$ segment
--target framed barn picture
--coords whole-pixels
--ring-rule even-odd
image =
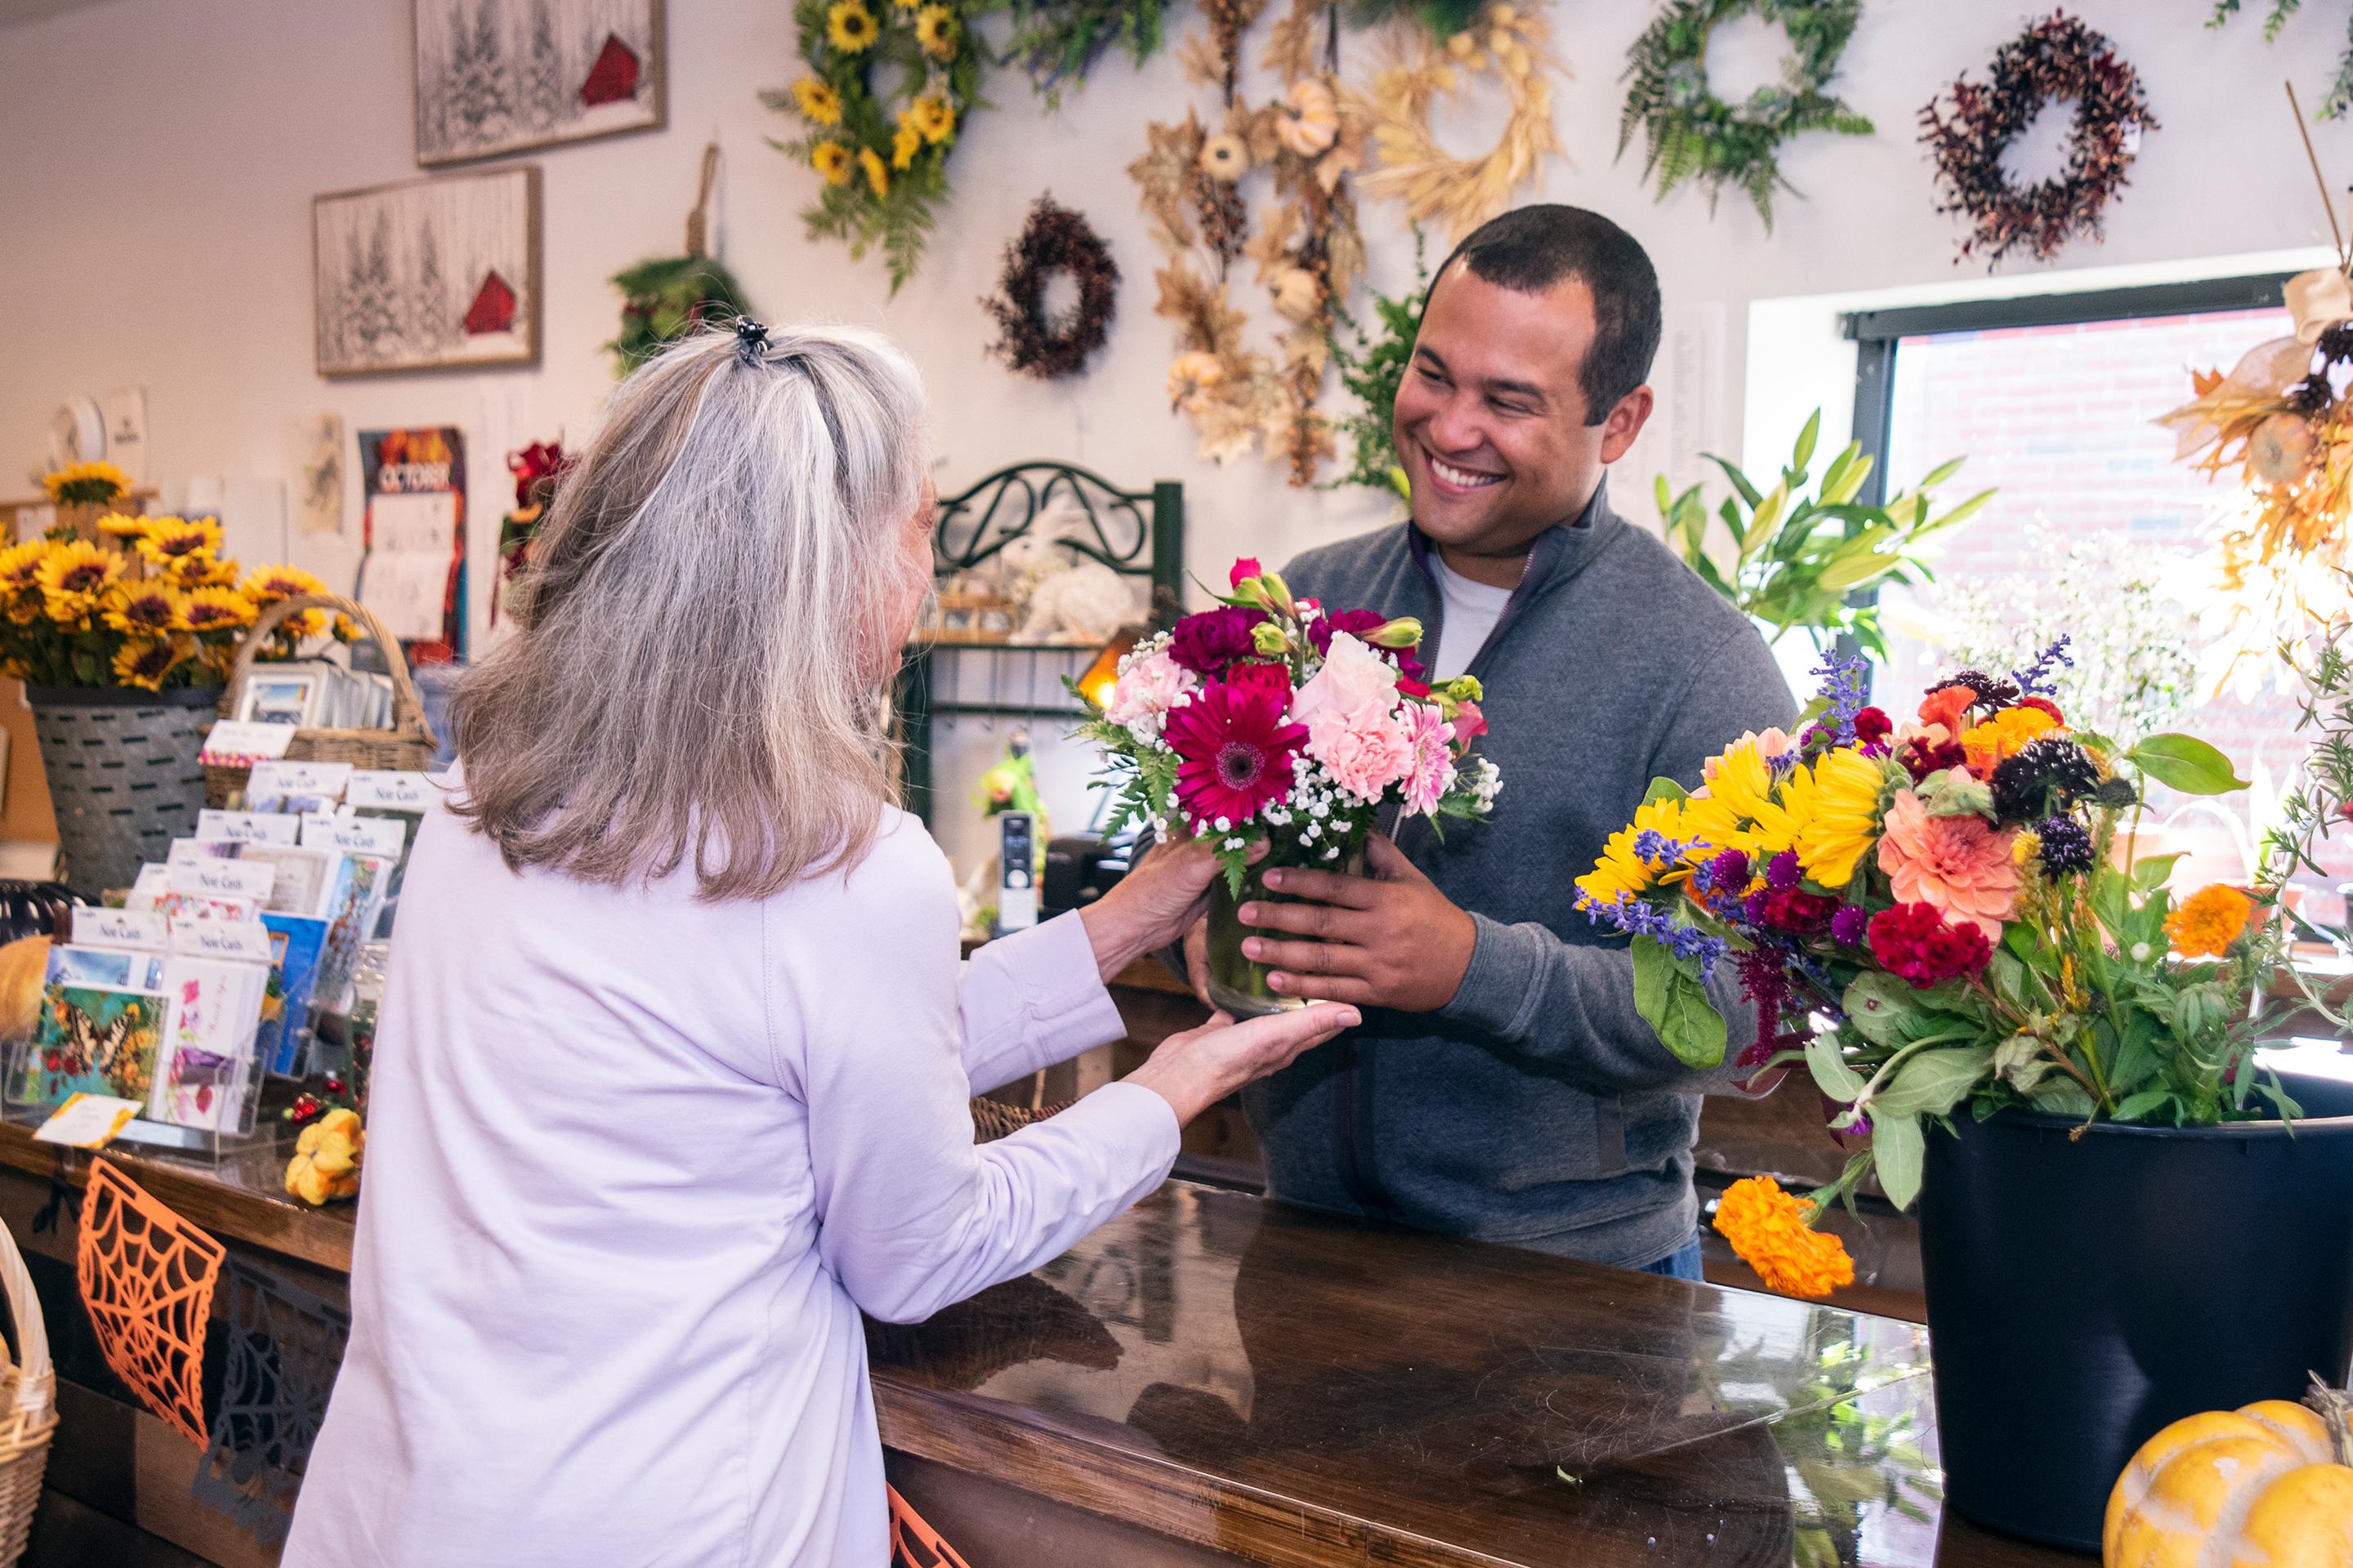
[[[666,57],[662,0],[413,0],[417,159],[426,168],[665,125]]]
[[[541,279],[540,170],[523,164],[322,196],[313,203],[313,267],[317,368],[323,376],[346,376],[421,369],[535,365],[541,353]]]

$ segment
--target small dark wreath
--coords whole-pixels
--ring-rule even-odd
[[[1083,217],[1043,196],[1035,204],[1018,239],[1008,249],[998,294],[980,301],[999,325],[1000,337],[989,351],[1018,373],[1050,381],[1080,373],[1087,358],[1107,340],[1120,274],[1106,245]],[[1068,272],[1078,289],[1078,302],[1066,313],[1050,316],[1045,308],[1046,283],[1057,272]]]
[[[1936,210],[1967,215],[1973,229],[1959,246],[1960,257],[1983,256],[1990,266],[2021,247],[2045,262],[2076,237],[2103,238],[2103,210],[2126,183],[2142,132],[2159,128],[2136,69],[2120,57],[2105,36],[2056,11],[1995,52],[1989,83],[1980,86],[1964,76],[1951,85],[1949,113],[1935,99],[1921,111],[1922,139],[1934,156],[1942,197]],[[2076,101],[2065,168],[2059,176],[2021,188],[2001,168],[2002,154],[2047,101]]]

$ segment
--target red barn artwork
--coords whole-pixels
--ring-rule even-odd
[[[583,85],[580,95],[584,106],[590,107],[629,101],[635,96],[642,69],[640,58],[617,36],[609,34]]]
[[[463,321],[464,329],[470,336],[506,333],[512,330],[517,313],[517,296],[495,269],[485,276]]]

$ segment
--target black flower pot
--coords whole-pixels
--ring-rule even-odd
[[[2353,1347],[2353,1085],[2299,1077],[2287,1082],[2307,1119],[2176,1129],[2079,1124],[2064,1118],[2007,1112],[1980,1125],[1963,1109],[1954,1137],[1931,1128],[1920,1204],[1921,1243],[1947,1499],[1962,1513],[1998,1531],[2096,1552],[2107,1495],[2132,1453],[2159,1428],[2189,1414],[2301,1395],[2313,1371],[2341,1384]]]

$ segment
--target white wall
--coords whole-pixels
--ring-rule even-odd
[[[1388,508],[1369,492],[1302,495],[1256,459],[1217,470],[1196,460],[1188,429],[1165,411],[1168,326],[1150,313],[1156,260],[1124,167],[1143,150],[1145,120],[1178,116],[1190,95],[1166,55],[1139,72],[1115,58],[1057,116],[1046,116],[1017,75],[1000,72],[950,166],[956,188],[923,271],[895,301],[879,266],[803,238],[797,215],[816,179],[764,144],[786,128],[754,96],[797,73],[786,0],[670,0],[670,129],[525,155],[544,169],[545,355],[538,370],[322,381],[312,372],[308,225],[312,195],[414,176],[406,0],[113,0],[0,32],[0,495],[22,493],[54,407],[69,393],[144,384],[156,477],[290,475],[289,421],[308,412],[340,410],[348,427],[453,422],[470,440],[479,585],[507,486],[501,454],[529,439],[585,435],[611,381],[598,344],[617,323],[609,274],[643,256],[676,252],[703,140],[723,143],[715,243],[764,315],[877,323],[909,345],[932,380],[942,482],[954,485],[1017,457],[1078,459],[1123,482],[1186,481],[1198,570],[1246,552],[1271,559],[1382,521]],[[1770,235],[1736,195],[1713,214],[1695,190],[1654,206],[1640,177],[1639,152],[1613,163],[1623,54],[1652,8],[1638,0],[1555,0],[1557,43],[1573,73],[1555,99],[1570,164],[1553,166],[1542,195],[1608,211],[1641,237],[1661,268],[1669,319],[1659,427],[1621,469],[1620,507],[1647,522],[1651,473],[1694,476],[1697,450],[1741,450],[1743,423],[1790,429],[1824,394],[1819,367],[1784,381],[1744,355],[1752,301],[1964,282],[1983,273],[1956,265],[1954,221],[1936,215],[1914,121],[1920,105],[2021,26],[2022,5],[1873,0],[1847,59],[1842,90],[1880,126],[1871,139],[1813,137],[1791,149],[1784,167],[1808,198],[1785,198]],[[2164,263],[2307,245],[2327,233],[2278,83],[2291,70],[2309,100],[2341,46],[2341,17],[2314,6],[2269,46],[2253,16],[2208,32],[2204,5],[2089,0],[2071,7],[2110,34],[2145,75],[2158,118],[2103,244],[2073,247],[2062,268]],[[1113,343],[1088,376],[1050,387],[1011,376],[983,355],[991,333],[977,305],[1029,200],[1045,189],[1088,212],[1126,272]],[[1369,204],[1364,217],[1377,282],[1395,288],[1409,275],[1410,246],[1394,208]],[[297,560],[344,582],[357,556],[355,513],[341,540],[296,540]],[[1719,79],[1756,79],[1768,39],[1735,33],[1719,42]],[[2353,177],[2353,122],[2316,126],[2316,144],[2338,178]],[[1377,50],[1348,37],[1343,69],[1368,73]]]

